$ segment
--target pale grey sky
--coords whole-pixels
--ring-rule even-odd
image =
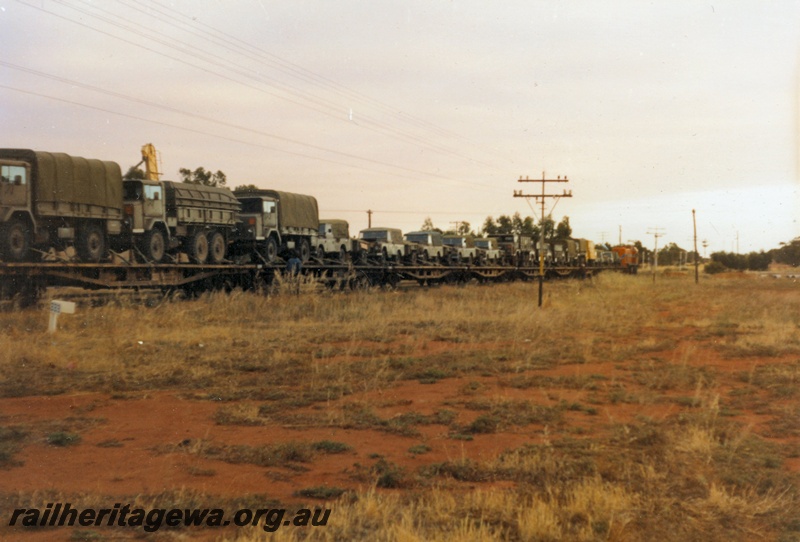
[[[639,239],[652,247],[651,227],[667,231],[658,244],[673,242],[690,249],[692,208],[697,209],[699,238],[709,240],[708,251],[735,250],[738,233],[740,251],[772,248],[800,234],[798,223],[798,127],[800,123],[800,2],[594,1],[545,2],[411,1],[356,1],[182,0],[0,0],[0,117],[4,126],[2,146],[57,151],[118,161],[124,169],[138,161],[140,146],[151,141],[159,149],[166,178],[176,178],[178,168],[202,166],[227,173],[230,185],[250,184],[316,195],[323,216],[349,219],[353,233],[366,225],[366,209],[374,209],[373,224],[416,230],[428,215],[441,228],[466,219],[477,229],[488,215],[532,213],[524,200],[511,197],[514,190],[535,188],[515,182],[521,176],[568,175],[574,198],[559,200],[553,218],[569,215],[576,236],[598,240]]]

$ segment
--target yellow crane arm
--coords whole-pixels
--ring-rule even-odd
[[[146,179],[155,181],[159,180],[160,174],[158,167],[156,150],[153,144],[149,143],[143,146],[141,150],[142,160],[145,164],[145,171]]]

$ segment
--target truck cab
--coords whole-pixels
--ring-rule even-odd
[[[534,250],[531,236],[513,233],[511,234],[495,234],[488,236],[495,240],[502,254],[503,263],[507,265],[525,266],[530,264]]]
[[[269,196],[238,197],[241,205],[240,221],[243,226],[240,230],[239,241],[253,241],[258,246],[263,247],[263,255],[267,262],[272,263],[277,258],[279,250],[279,235],[278,228],[277,199]]]

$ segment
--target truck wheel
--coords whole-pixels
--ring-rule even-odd
[[[106,254],[106,240],[104,231],[100,225],[93,223],[88,223],[79,230],[76,249],[79,257],[82,261],[99,262]]]
[[[212,263],[218,264],[223,262],[225,258],[227,248],[224,236],[219,232],[212,232],[208,241],[209,247],[209,256]]]
[[[197,230],[190,240],[188,250],[190,258],[201,265],[207,261],[209,254],[209,245],[208,238],[205,232]]]
[[[348,256],[346,248],[343,246],[341,246],[339,252],[339,261],[342,263],[346,263],[348,260]]]
[[[0,252],[4,260],[20,262],[26,260],[30,246],[30,233],[28,228],[25,223],[19,220],[12,220],[2,231],[2,238],[0,241]]]
[[[301,239],[298,244],[298,256],[302,263],[305,264],[307,263],[310,257],[310,248],[308,240],[304,239]]]
[[[266,240],[264,248],[264,257],[267,262],[271,264],[276,260],[278,251],[277,244],[274,238],[271,237]]]
[[[166,250],[166,242],[162,230],[155,228],[147,232],[141,241],[140,249],[142,253],[149,262],[156,263],[160,263],[164,258]]]
[[[324,249],[325,248],[321,245],[317,247],[315,255],[317,259],[321,260],[320,261],[324,260],[325,253]]]

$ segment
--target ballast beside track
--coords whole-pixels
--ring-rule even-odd
[[[0,300],[18,298],[25,304],[34,302],[48,287],[75,287],[91,290],[159,290],[166,293],[179,291],[191,295],[206,291],[235,289],[254,290],[271,284],[277,275],[286,273],[286,266],[282,261],[271,264],[206,264],[172,263],[168,264],[110,263],[32,262],[28,263],[0,263]],[[371,287],[395,286],[402,282],[415,282],[420,285],[468,283],[473,280],[482,283],[521,280],[536,280],[539,276],[539,268],[533,267],[455,265],[401,265],[379,264],[354,265],[331,261],[312,260],[301,267],[300,274],[328,284],[355,289]],[[545,267],[545,278],[587,277],[604,269],[620,270],[614,267]]]

